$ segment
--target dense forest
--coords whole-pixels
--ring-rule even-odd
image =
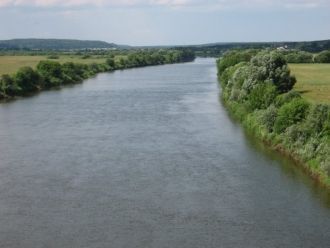
[[[53,60],[48,60],[40,61],[35,69],[28,67],[22,67],[13,75],[2,75],[0,79],[0,99],[6,99],[18,96],[22,96],[40,91],[44,89],[48,89],[64,85],[82,82],[83,80],[93,76],[100,72],[107,72],[119,69],[147,66],[191,61],[195,58],[194,53],[187,49],[175,50],[170,49],[166,50],[143,51],[134,51],[117,59],[113,55],[108,57],[105,63],[97,63],[87,64],[68,62],[62,64]]]
[[[225,104],[233,115],[240,120],[249,131],[276,149],[288,154],[293,158],[301,163],[313,176],[318,178],[323,183],[330,186],[330,106],[327,104],[312,104],[301,97],[300,93],[293,90],[293,87],[296,82],[295,77],[291,75],[286,59],[286,55],[278,51],[264,50],[265,51],[251,50],[244,50],[240,51],[232,51],[225,54],[218,62],[218,67],[219,77],[222,88],[222,97]]]

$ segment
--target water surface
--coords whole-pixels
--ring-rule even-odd
[[[240,127],[231,120],[220,102],[214,59],[198,59],[192,63],[149,67],[102,74],[81,84],[55,91],[48,91],[35,96],[0,105],[0,247],[39,248],[43,247],[78,248],[122,248],[144,248],[273,247],[330,247],[330,194],[317,186],[288,161],[279,157],[245,135]]]

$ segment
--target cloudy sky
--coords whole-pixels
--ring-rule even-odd
[[[138,45],[196,44],[216,42],[247,41],[278,41],[330,39],[330,0],[0,0],[0,39],[23,38],[68,38],[102,40],[121,44]]]

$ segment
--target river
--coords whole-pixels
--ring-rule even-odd
[[[35,96],[0,104],[0,247],[9,248],[56,248],[150,248],[289,247],[330,247],[330,193],[317,185],[289,161],[275,154],[245,134],[240,126],[231,119],[219,100],[219,88],[217,83],[215,63],[214,59],[198,59],[191,63],[147,67],[101,74],[81,84],[41,93]]]

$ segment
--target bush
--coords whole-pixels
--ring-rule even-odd
[[[315,60],[316,63],[330,63],[330,50],[328,51],[324,51],[315,56],[314,60]]]
[[[260,120],[261,124],[265,126],[269,132],[273,132],[273,129],[277,116],[278,109],[273,105],[270,105],[262,114],[260,118]]]
[[[18,70],[14,77],[14,85],[20,89],[20,91],[16,93],[23,93],[21,94],[33,92],[41,89],[41,85],[42,81],[40,75],[30,67],[22,67],[22,68]]]
[[[49,59],[59,59],[59,56],[57,55],[50,55],[46,58]]]
[[[269,83],[261,83],[256,86],[251,92],[248,96],[248,99],[247,99],[250,110],[261,109],[266,109],[273,102],[277,95],[278,94],[276,88],[273,84]]]
[[[329,130],[330,126],[330,107],[329,105],[321,104],[315,104],[311,109],[307,116],[306,120],[306,124],[309,130],[316,134],[320,136],[329,136],[330,134]]]
[[[289,52],[285,57],[288,63],[313,63],[313,54],[308,52],[302,51],[295,51],[293,52]]]
[[[280,107],[286,103],[288,103],[292,101],[292,100],[298,98],[296,99],[301,99],[301,96],[299,92],[292,90],[288,92],[277,96],[275,100],[275,105],[276,107]]]
[[[60,63],[52,61],[40,61],[37,66],[37,71],[42,77],[44,81],[44,86],[47,88],[61,85],[63,81],[63,78],[62,67]]]
[[[241,62],[246,62],[250,61],[253,56],[259,51],[255,50],[251,50],[253,49],[249,50],[237,51],[233,51],[227,52],[218,62],[218,67],[220,76],[227,68],[228,68],[237,64]]]
[[[4,75],[2,75],[0,81],[0,90],[1,94],[0,98],[5,98],[9,96],[19,95],[21,90],[21,88],[20,88],[12,77],[6,74]]]
[[[300,99],[294,99],[290,102],[285,104],[279,109],[277,118],[276,119],[274,127],[274,132],[279,133],[283,132],[287,128],[294,124],[295,124],[301,121],[306,117],[310,104],[305,101],[306,100]]]
[[[107,58],[106,60],[106,64],[110,66],[111,68],[115,68],[115,62],[114,58]]]

